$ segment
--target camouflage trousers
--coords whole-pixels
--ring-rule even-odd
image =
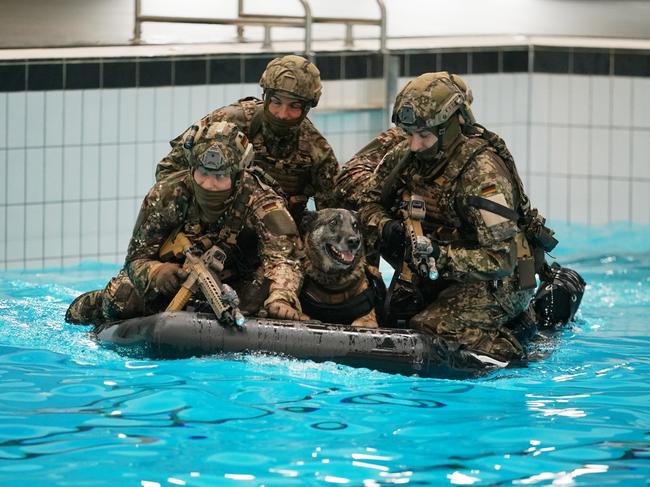
[[[459,283],[452,283],[438,294],[434,301],[410,319],[409,326],[425,333],[440,337],[450,343],[472,351],[485,354],[502,361],[509,361],[523,358],[525,354],[517,329],[519,325],[517,320],[528,307],[534,291],[519,291],[516,279],[507,279],[495,285],[491,282]]]
[[[161,296],[148,296],[145,300],[139,295],[124,269],[110,280],[105,289],[88,292],[83,294],[73,301],[66,313],[66,321],[70,323],[100,325],[106,323],[153,314],[165,310],[172,298]],[[228,282],[236,291],[240,299],[240,309],[245,314],[251,315],[256,313],[262,306],[268,295],[268,283],[262,276],[262,269],[259,267],[252,279],[236,279]]]

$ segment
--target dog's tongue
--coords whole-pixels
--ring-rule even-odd
[[[342,250],[341,253],[341,255],[344,261],[347,262],[352,262],[354,259],[354,255],[351,251],[347,250]]]

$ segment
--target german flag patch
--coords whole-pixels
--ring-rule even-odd
[[[495,184],[489,184],[481,189],[481,195],[483,198],[487,198],[496,194],[497,193],[497,189]]]
[[[281,206],[276,202],[271,202],[264,204],[262,207],[263,210],[268,213],[268,212],[281,208]]]

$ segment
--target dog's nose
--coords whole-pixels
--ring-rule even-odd
[[[358,237],[349,237],[347,241],[349,249],[355,250],[359,247],[360,243],[360,238]]]

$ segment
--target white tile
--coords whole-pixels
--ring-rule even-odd
[[[603,128],[592,128],[590,137],[591,145],[591,162],[590,173],[593,175],[607,176],[610,172],[610,145],[611,133],[609,129]]]
[[[471,107],[476,119],[480,123],[485,120],[487,109],[486,105],[488,96],[485,87],[485,75],[473,75],[471,76],[463,76],[463,79],[468,83],[473,95],[473,101]]]
[[[190,114],[191,104],[190,86],[178,86],[172,88],[171,97],[172,106],[171,127],[170,134],[175,133],[173,134],[179,133],[194,122],[194,118]],[[171,139],[171,135],[167,135],[167,139]]]
[[[95,199],[99,197],[100,191],[100,187],[103,183],[100,179],[100,169],[102,162],[100,154],[100,147],[95,145],[84,146],[81,151],[81,162],[79,168],[80,195],[82,199]]]
[[[99,109],[100,115],[100,141],[105,144],[108,143],[116,143],[118,139],[118,127],[120,119],[119,110],[120,107],[118,94],[119,90],[113,89],[109,89],[99,91],[100,95]]]
[[[12,231],[8,227],[8,223],[6,219],[6,214],[4,206],[0,205],[0,272],[5,268],[5,254],[7,249],[5,243],[5,239],[8,233]]]
[[[46,99],[45,100],[45,146],[60,146],[63,141],[63,123],[64,111],[63,100],[64,98],[63,91],[50,91],[45,94]]]
[[[632,184],[632,194],[633,198],[632,215],[631,220],[636,223],[650,224],[650,182],[646,181],[643,182],[639,181],[634,181]]]
[[[593,179],[590,181],[589,218],[590,218],[589,223],[595,225],[609,223],[609,217],[610,195],[609,193],[610,185],[608,181],[603,179]]]
[[[78,202],[64,202],[62,208],[62,253],[64,257],[71,258],[78,258],[80,254],[81,232],[81,204]]]
[[[46,148],[44,153],[45,171],[45,191],[43,197],[44,201],[61,201],[63,194],[63,152],[61,148],[56,147],[54,148]]]
[[[650,130],[637,130],[632,133],[632,169],[631,173],[634,178],[643,178],[650,179]]]
[[[136,177],[134,195],[144,198],[148,191],[155,181],[154,170],[151,169],[152,162],[156,165],[161,158],[156,158],[155,151],[155,145],[150,143],[143,143],[136,146],[136,166],[135,164]]]
[[[547,216],[549,205],[549,199],[548,176],[531,175],[526,186],[528,195],[531,202],[531,206],[538,209],[543,214]]]
[[[24,259],[25,255],[25,206],[16,206],[12,207],[9,215],[7,225],[10,230],[7,234],[7,245],[6,252],[8,261]]]
[[[495,106],[488,105],[488,111],[495,110],[494,120],[503,123],[511,124],[516,120],[517,114],[516,105],[517,101],[516,96],[516,79],[514,75],[510,74],[504,74],[500,75],[488,75],[488,79],[493,81],[489,83],[491,85],[496,83],[499,95],[498,102]],[[489,118],[493,118],[490,114]]]
[[[127,144],[118,147],[118,172],[119,176],[118,181],[118,196],[122,198],[125,197],[132,197],[135,195],[136,179],[137,175],[136,170],[136,144]]]
[[[82,140],[82,122],[83,118],[82,103],[83,92],[79,90],[67,90],[63,92],[63,98],[64,116],[63,120],[64,140],[64,145],[80,144]]]
[[[632,87],[632,78],[624,77],[613,77],[613,92],[612,90],[613,101],[612,124],[617,127],[631,127],[632,115],[631,111],[632,99],[631,93]]]
[[[43,230],[43,216],[44,218],[43,206],[39,205],[30,205],[25,208],[26,213],[25,230],[25,258],[30,259],[42,259],[44,249],[43,242],[44,237]]]
[[[4,149],[0,149],[0,204],[6,204],[7,190],[9,185],[7,162],[7,153]],[[0,213],[4,212],[0,208]]]
[[[8,93],[0,93],[0,150],[1,150],[7,147],[7,139],[8,135],[7,130],[7,125],[9,118],[7,113],[8,107]]]
[[[565,75],[551,75],[550,78],[549,95],[550,99],[549,114],[549,120],[553,123],[564,124],[568,123],[570,119],[569,110],[569,106],[570,102],[569,97],[570,92],[569,81],[569,77]]]
[[[569,112],[570,121],[572,125],[588,125],[590,121],[591,81],[588,76],[572,75],[570,78],[570,89]]]
[[[101,90],[84,90],[82,93],[82,123],[81,130],[82,134],[81,139],[83,144],[98,144],[102,141],[101,124],[101,119],[103,110],[104,99]]]
[[[199,86],[194,86],[190,87],[190,100],[187,102],[190,108],[189,115],[190,124],[200,119],[212,110],[211,106],[208,102],[208,90],[207,85],[203,85]]]
[[[101,255],[97,257],[97,262],[107,264],[118,264],[122,263],[123,259],[124,258],[120,255],[122,254],[117,254],[113,254],[105,255]]]
[[[650,128],[650,78],[634,78],[632,82],[633,98],[633,105],[632,109],[633,113],[632,122],[634,127]]]
[[[569,160],[569,137],[567,129],[564,127],[554,127],[550,127],[549,152],[549,167],[551,173],[560,174],[568,174]]]
[[[496,124],[500,124],[508,120],[504,114],[507,105],[510,105],[509,110],[512,111],[511,102],[512,102],[511,93],[508,93],[507,87],[501,85],[498,75],[484,75],[484,101],[481,121],[485,123],[488,127]],[[504,80],[511,81],[506,76]]]
[[[39,91],[27,92],[26,105],[26,145],[29,147],[40,147],[44,145],[45,121],[44,122],[45,108],[45,92]]]
[[[591,107],[591,115],[590,124],[598,126],[605,126],[611,124],[613,78],[605,76],[593,76],[591,79],[591,95],[590,99]]]
[[[100,201],[100,215],[99,220],[101,221],[99,241],[99,254],[105,254],[116,253],[123,249],[117,249],[116,232],[117,234],[117,201],[114,200],[110,201]]]
[[[62,213],[63,205],[59,203],[44,204],[44,234],[46,239],[45,244],[45,249],[44,258],[60,258],[62,254],[63,215]]]
[[[82,181],[82,151],[80,147],[76,146],[64,147],[63,152],[63,197],[64,201],[70,201],[77,200],[81,197],[82,191],[81,185]]]
[[[154,137],[154,125],[153,121],[155,116],[154,109],[154,88],[137,88],[136,131],[136,140],[141,141],[153,141]]]
[[[589,202],[590,198],[589,189],[589,180],[585,177],[576,177],[569,180],[570,187],[569,196],[569,204],[570,208],[569,215],[569,221],[574,223],[589,224],[589,216],[591,209]]]
[[[529,85],[532,76],[527,73],[518,73],[513,75],[515,82],[515,92],[511,95],[515,101],[515,116],[513,121],[521,124],[526,123],[529,119]]]
[[[117,145],[109,144],[100,147],[100,160],[101,162],[99,168],[100,176],[99,198],[116,198],[118,194],[118,154]]]
[[[154,141],[167,141],[175,135],[172,126],[173,109],[172,104],[172,87],[160,87],[155,89],[154,96],[154,111],[155,115],[152,121],[154,125]]]
[[[370,79],[366,80],[367,86],[367,105],[374,107],[378,107],[383,106],[385,97],[385,92],[386,88],[385,83],[383,79]]]
[[[631,216],[630,211],[631,199],[630,201],[631,181],[619,181],[613,180],[611,184],[612,191],[611,196],[610,217],[611,221],[630,221]]]
[[[7,111],[8,121],[6,129],[7,147],[14,148],[24,147],[26,142],[25,133],[27,116],[26,111],[27,95],[22,91],[17,93],[11,93],[7,94]]]
[[[588,128],[582,128],[574,127],[568,130],[569,134],[569,142],[570,148],[569,165],[568,169],[570,174],[575,175],[580,175],[585,176],[589,174],[589,164],[591,148],[589,142],[590,132]]]
[[[224,89],[224,85],[220,84],[218,85],[208,85],[207,101],[204,114],[206,114],[217,108],[221,107],[230,102],[226,100]],[[203,115],[199,115],[198,119],[199,118]]]
[[[45,179],[44,168],[44,148],[30,148],[26,150],[26,161],[25,165],[26,169],[25,202],[29,203],[42,202],[43,199]]]
[[[550,154],[549,139],[550,129],[548,126],[540,125],[533,125],[531,128],[531,138],[530,142],[531,146],[529,163],[531,172],[547,172],[549,167],[549,160]]]
[[[117,222],[118,242],[121,242],[119,249],[126,251],[137,215],[137,208],[134,204],[135,200],[139,206],[142,198],[130,198],[128,199],[122,199],[118,201],[117,212]]]
[[[508,146],[515,160],[521,177],[525,178],[529,168],[528,157],[528,132],[529,128],[525,125],[517,124],[514,128],[514,135],[511,143],[508,141]]]
[[[533,74],[532,77],[532,101],[530,117],[531,121],[535,123],[549,123],[550,119],[550,98],[551,94],[550,89],[550,76],[545,74]]]
[[[631,169],[631,148],[632,140],[631,131],[624,129],[612,129],[612,148],[611,175],[618,177],[629,177]]]
[[[59,269],[62,267],[61,262],[62,262],[61,257],[55,257],[51,258],[44,258],[42,262],[43,264],[43,268],[52,270],[53,269]]]
[[[7,156],[7,167],[8,181],[6,198],[8,204],[23,203],[25,199],[26,170],[25,151],[24,149],[10,149],[6,152]]]
[[[569,194],[568,179],[561,177],[550,177],[548,190],[549,194],[548,208],[547,217],[554,220],[567,222],[569,219],[568,208]]]
[[[131,89],[123,89],[119,91],[119,117],[118,138],[121,143],[128,142],[136,142],[138,130],[137,129],[137,89],[133,88]]]
[[[96,255],[99,251],[99,239],[100,227],[104,224],[100,221],[99,206],[99,202],[95,201],[84,201],[81,206],[81,226],[80,230],[81,246],[81,256],[89,256]]]

